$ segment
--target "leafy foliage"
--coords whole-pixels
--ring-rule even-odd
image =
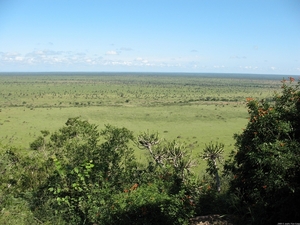
[[[129,147],[130,140],[134,144],[134,137],[131,131],[124,128],[118,128],[108,125],[99,133],[96,126],[78,118],[71,118],[66,122],[66,126],[51,134],[48,142],[44,144],[49,156],[48,161],[52,166],[52,172],[44,182],[38,186],[31,201],[32,209],[39,220],[56,222],[52,218],[59,218],[69,224],[91,224],[95,223],[104,224],[185,224],[193,214],[195,206],[194,202],[196,186],[193,182],[194,178],[190,172],[186,173],[186,166],[190,159],[186,159],[185,148],[175,142],[165,143],[159,146],[163,156],[162,166],[154,166],[151,160],[146,167],[138,165],[133,153],[133,149]]]
[[[34,217],[33,212],[30,211],[28,202],[32,199],[32,194],[37,188],[40,185],[47,179],[49,173],[51,173],[46,162],[40,162],[43,155],[39,152],[35,152],[31,156],[26,156],[16,153],[17,149],[9,146],[0,146],[0,151],[2,152],[0,155],[0,205],[1,209],[0,214],[0,224],[39,224],[38,219]]]
[[[299,183],[300,179],[300,94],[299,87],[300,83],[294,85],[294,79],[290,77],[290,82],[283,80],[282,89],[282,93],[275,95],[273,103],[268,103],[264,101],[259,101],[249,98],[247,100],[248,111],[250,116],[248,125],[242,134],[235,135],[237,151],[233,153],[233,160],[227,163],[226,168],[233,173],[234,178],[231,184],[231,190],[239,194],[244,206],[252,217],[253,223],[257,224],[276,223],[282,221],[288,222],[290,221],[294,222],[299,221],[300,215],[297,209],[300,208],[300,187]]]
[[[151,157],[156,164],[156,166],[172,168],[179,177],[178,178],[183,180],[186,174],[191,174],[191,168],[196,164],[191,158],[191,154],[185,147],[185,146],[180,144],[175,141],[171,142],[167,142],[167,143],[160,139],[157,133],[155,134],[143,133],[138,136],[137,141],[138,146],[143,149],[147,149]]]
[[[207,145],[206,146],[201,155],[203,159],[207,160],[207,172],[212,176],[215,178],[215,183],[216,189],[219,193],[221,190],[221,186],[219,173],[219,169],[217,165],[217,162],[221,162],[221,161],[223,158],[222,153],[223,155],[224,149],[224,144],[220,143],[213,144],[212,142]]]

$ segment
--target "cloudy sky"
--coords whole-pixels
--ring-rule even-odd
[[[13,71],[102,71],[187,72],[201,72],[283,74],[300,75],[300,0],[294,0],[0,0],[0,72]]]

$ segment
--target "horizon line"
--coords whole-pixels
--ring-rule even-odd
[[[284,75],[285,76],[300,76],[300,74],[296,75],[297,74],[285,74],[265,73],[254,73],[234,72],[176,72],[156,71],[148,71],[150,72],[144,71],[0,71],[0,74],[7,73],[24,73],[22,74],[29,73],[36,73],[34,74],[41,73],[117,73],[124,74],[133,73],[138,74],[136,73],[145,74],[171,74],[201,74],[203,75],[208,74],[206,75],[213,74],[219,74],[238,75],[265,75],[280,76]]]

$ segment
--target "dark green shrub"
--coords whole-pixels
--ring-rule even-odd
[[[279,222],[295,222],[300,221],[300,214],[298,209],[300,208],[300,97],[299,84],[293,84],[294,79],[290,78],[289,85],[284,79],[282,87],[282,93],[274,96],[273,103],[264,101],[259,102],[250,98],[247,101],[248,110],[250,118],[246,128],[242,134],[235,135],[237,151],[233,153],[233,160],[227,163],[226,169],[233,173],[233,179],[231,185],[231,190],[239,196],[243,207],[247,208],[254,224],[275,224]]]
[[[38,150],[42,147],[43,147],[45,143],[44,142],[44,138],[40,136],[30,144],[30,149],[33,150]]]
[[[104,201],[102,195],[99,195],[97,202],[91,210],[89,215],[92,215],[94,221],[99,224],[154,224],[187,224],[188,220],[193,214],[193,206],[188,195],[184,195],[184,190],[174,195],[170,194],[158,183],[150,183],[145,185],[137,186],[133,185],[131,189],[125,189],[124,192],[120,192],[112,196]]]
[[[51,168],[47,177],[33,192],[33,196],[30,200],[33,213],[40,221],[55,223],[55,217],[70,224],[186,224],[194,211],[194,202],[197,186],[194,178],[188,170],[191,160],[184,157],[185,153],[184,147],[173,142],[162,144],[160,152],[169,157],[173,155],[175,162],[169,158],[164,159],[159,165],[151,161],[147,165],[141,166],[135,160],[133,149],[129,147],[129,143],[134,140],[133,133],[125,128],[118,128],[108,125],[99,133],[97,126],[76,118],[70,118],[64,127],[50,135],[50,140],[44,144],[49,157],[47,161]]]

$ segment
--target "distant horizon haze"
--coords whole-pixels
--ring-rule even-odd
[[[24,72],[26,71],[20,72],[9,71],[7,72],[0,72],[0,76],[5,76],[10,75],[17,76],[21,75],[26,76],[46,76],[50,75],[56,76],[60,75],[65,76],[73,76],[71,75],[78,76],[106,76],[110,75],[115,76],[124,76],[122,75],[137,76],[141,75],[144,76],[175,76],[173,77],[187,76],[194,77],[192,76],[207,77],[211,77],[215,78],[217,77],[224,78],[222,77],[233,78],[251,78],[260,79],[258,78],[265,79],[276,79],[280,80],[285,79],[292,77],[297,81],[300,80],[300,75],[282,74],[266,74],[244,73],[217,73],[185,72],[137,72],[129,71],[125,72],[107,71],[95,71],[91,72],[85,71],[44,71]]]

